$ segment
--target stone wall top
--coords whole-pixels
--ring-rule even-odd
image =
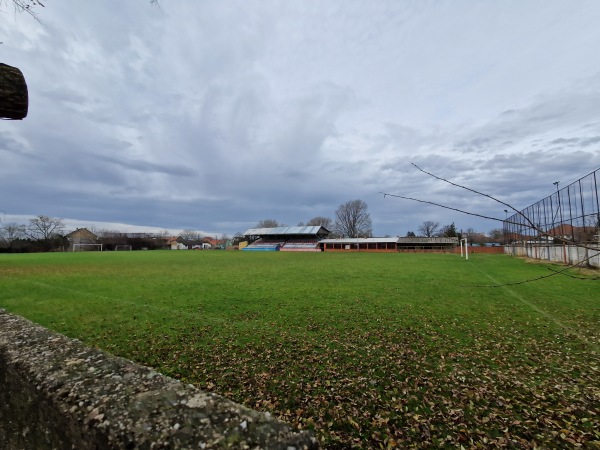
[[[309,431],[294,431],[290,426],[273,418],[267,413],[257,412],[218,395],[205,392],[122,358],[115,357],[54,332],[0,309],[0,405],[0,436],[0,445],[4,441],[8,449],[26,445],[47,445],[51,448],[105,449],[204,449],[227,448],[260,449],[317,449],[319,444]]]

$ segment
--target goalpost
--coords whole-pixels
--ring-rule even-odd
[[[117,251],[132,251],[132,247],[131,245],[119,244],[120,245],[116,245],[114,250]]]
[[[466,260],[470,259],[469,258],[468,247],[468,243],[467,238],[464,238],[460,240],[461,256],[462,258],[463,256],[463,240],[464,242],[464,255],[466,256]]]
[[[103,251],[103,244],[83,244],[79,243],[77,244],[73,244],[73,252],[90,251]]]

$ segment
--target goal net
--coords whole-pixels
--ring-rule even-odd
[[[73,252],[94,251],[103,251],[103,244],[73,244]]]
[[[115,251],[130,251],[132,250],[132,246],[130,245],[125,245],[121,244],[115,246]]]

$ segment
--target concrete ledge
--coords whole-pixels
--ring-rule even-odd
[[[0,309],[0,448],[6,450],[37,449],[207,449],[228,448],[251,449],[318,449],[317,441],[309,431],[294,431],[286,424],[276,420],[267,413],[259,413],[220,396],[202,391],[127,360],[111,356],[99,350],[87,347],[80,342],[50,331],[29,321]]]

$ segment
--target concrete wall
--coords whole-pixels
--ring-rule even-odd
[[[487,247],[483,247],[469,246],[469,254],[475,253],[484,254],[500,254],[505,253],[503,246]],[[460,245],[454,249],[454,253],[460,254],[461,252]]]
[[[293,431],[287,424],[274,420],[268,413],[259,413],[217,395],[205,392],[157,373],[151,369],[86,346],[0,309],[0,450],[70,449],[208,449],[223,448],[258,449],[317,449],[319,444],[309,431]]]
[[[589,265],[600,269],[600,245],[594,244],[589,244],[590,247],[594,247],[595,249],[587,249],[572,245],[547,245],[528,244],[524,245],[505,245],[505,253],[510,255],[527,257],[570,265],[574,265],[586,260],[585,265]]]

